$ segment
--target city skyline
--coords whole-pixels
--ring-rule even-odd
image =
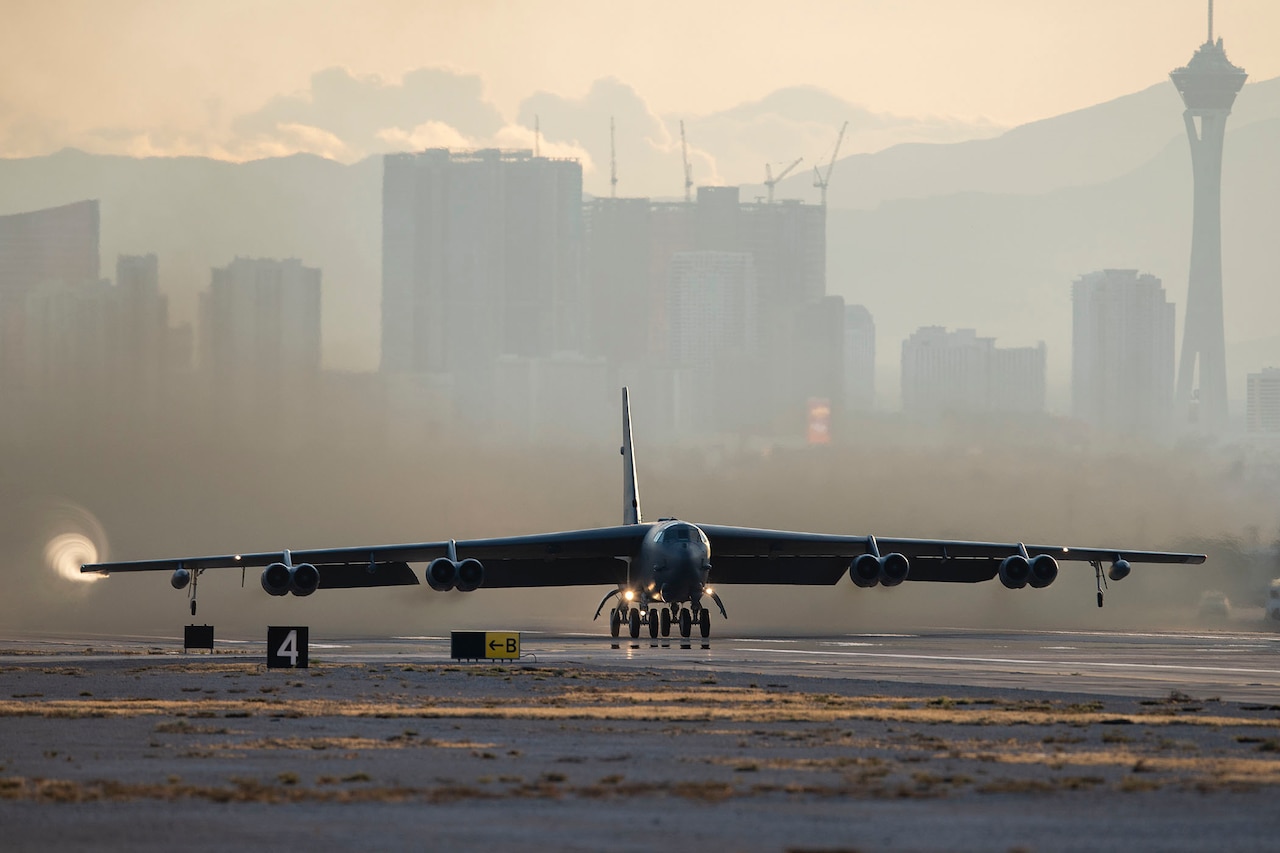
[[[590,210],[603,203],[609,206],[635,206],[638,202],[641,208],[651,208],[656,211],[686,209],[687,213],[682,214],[685,229],[699,234],[698,240],[708,241],[710,245],[722,244],[726,248],[733,248],[740,232],[743,239],[764,240],[755,250],[767,247],[771,230],[776,226],[768,223],[781,221],[778,216],[795,219],[797,214],[820,213],[822,208],[811,205],[797,205],[786,203],[767,204],[744,202],[739,202],[737,188],[700,188],[698,203],[690,205],[662,203],[654,204],[644,199],[593,200],[583,198],[569,206],[581,205],[583,210]],[[438,151],[426,152],[422,155],[401,155],[388,158],[388,180],[393,189],[412,188],[413,180],[405,175],[398,175],[400,164],[410,165],[416,161],[431,163],[483,164],[487,159],[524,165],[525,170],[539,162],[553,167],[558,161],[538,160],[530,157],[527,152],[518,152],[514,154],[494,152],[457,152]],[[143,276],[150,276],[144,287],[154,295],[157,290],[155,267],[157,257],[153,254],[145,256],[119,256],[117,282],[122,289],[128,285],[124,270],[140,266],[150,271]],[[51,216],[62,215],[66,212],[87,209],[93,212],[95,223],[92,236],[86,245],[97,246],[96,210],[97,202],[87,201],[56,209],[32,211],[10,218],[11,222],[24,218],[35,224],[48,220]],[[316,304],[308,313],[314,328],[312,343],[313,354],[310,358],[314,370],[318,370],[321,359],[319,333],[320,317],[318,297],[319,289],[319,272],[311,269],[316,277],[314,285]],[[1040,376],[1039,382],[1041,386],[1035,394],[1039,401],[1029,407],[1033,410],[1043,410],[1043,373],[1044,367],[1043,344],[1036,371]],[[792,298],[803,298],[804,262],[791,274],[800,273],[802,277],[789,279],[791,288],[797,288]],[[280,265],[278,261],[260,261],[238,257],[227,269],[243,266],[250,263]],[[583,341],[599,340],[601,334],[588,328],[577,336]],[[520,355],[516,347],[492,348],[489,358],[504,352],[510,355]],[[524,355],[550,354],[552,347],[544,346],[528,351]],[[202,332],[199,342],[203,351],[209,346],[208,332]],[[213,268],[215,288],[223,269]],[[512,194],[510,202],[519,206],[527,203]],[[437,323],[441,318],[448,319],[448,312],[437,310]],[[496,218],[490,215],[470,224],[481,223]],[[1134,272],[1107,270],[1107,274]],[[407,312],[392,310],[391,317]],[[727,210],[735,211],[729,219],[725,218]],[[683,256],[678,254],[673,257],[673,262],[679,261]],[[992,339],[985,337],[984,342],[990,347]],[[292,260],[283,263],[297,265],[298,261]],[[383,218],[395,222],[389,213]],[[409,208],[414,207],[414,202],[409,198]],[[591,319],[598,321],[600,317],[593,314]],[[404,180],[393,179],[393,175],[397,175]],[[442,179],[438,174],[434,180],[438,182]],[[766,256],[777,249],[768,249]],[[254,332],[248,331],[249,336],[254,338]],[[821,290],[821,282],[819,278],[817,287]],[[570,166],[574,165],[559,161],[563,165]],[[749,264],[751,256],[745,254]],[[435,369],[442,369],[443,365],[437,365]],[[582,352],[570,348],[570,352]],[[844,311],[843,302],[839,311]],[[790,227],[782,231],[792,231]],[[641,289],[646,286],[640,282]],[[676,358],[677,365],[681,359]],[[496,219],[501,220],[500,214]]]
[[[874,217],[857,217],[833,207],[827,256],[832,269],[829,293],[868,307],[877,317],[881,372],[896,360],[885,353],[923,322],[978,329],[1013,345],[1048,339],[1051,407],[1061,411],[1067,348],[1059,327],[1070,324],[1070,314],[1050,305],[1062,302],[1063,285],[1086,270],[1114,267],[1149,269],[1166,282],[1179,282],[1185,263],[1185,208],[1176,198],[1191,189],[1185,170],[1174,162],[1186,153],[1185,139],[1177,150],[1129,150],[1127,163],[1100,163],[1102,158],[1133,144],[1126,131],[1139,125],[1158,128],[1145,146],[1178,132],[1175,89],[1167,83],[1124,99],[1031,128],[982,145],[928,146],[875,159],[895,171],[893,157],[923,157],[916,172],[931,173],[930,163],[963,171],[975,152],[986,151],[984,159],[1001,167],[974,181],[986,195],[949,199],[944,185],[927,208],[910,209],[916,190],[902,182],[880,194],[900,202],[876,209]],[[363,369],[338,354],[358,336],[376,346],[382,323],[366,324],[360,314],[375,297],[380,255],[361,235],[378,226],[367,207],[345,203],[351,197],[327,182],[335,177],[351,188],[359,181],[367,188],[370,167],[319,166],[306,159],[273,161],[222,172],[229,179],[205,184],[184,177],[171,182],[196,190],[176,206],[144,191],[143,199],[103,201],[107,213],[102,256],[156,251],[164,256],[175,318],[191,320],[191,281],[198,287],[209,269],[233,255],[302,257],[326,270],[326,304],[336,307],[324,322],[326,366]],[[1039,216],[1021,217],[1019,222],[986,221],[984,206],[1017,207],[999,181],[1020,177],[1027,154],[1053,171],[1056,151],[1080,151],[1079,164],[1093,164],[1091,195],[1120,184],[1107,176],[1121,174],[1132,192],[1119,208],[1112,197],[1101,196],[1102,203],[1081,204],[1054,189],[1072,187],[1079,177],[1065,173],[1040,176]],[[1232,293],[1253,291],[1252,297],[1231,300],[1227,308],[1237,314],[1227,336],[1234,341],[1271,331],[1260,312],[1247,308],[1256,302],[1259,283],[1267,278],[1268,264],[1258,265],[1258,243],[1249,232],[1269,219],[1257,208],[1242,218],[1238,212],[1228,237],[1227,264],[1240,257],[1239,247],[1252,254],[1252,270],[1229,272]],[[1256,85],[1242,96],[1231,149],[1248,159],[1250,147],[1265,139],[1266,120],[1274,111],[1276,86]],[[173,243],[137,230],[127,242],[120,240],[120,222],[134,227],[152,215],[148,210],[173,210],[176,225],[187,204],[201,207],[213,227],[197,224],[175,254]],[[195,161],[139,161],[131,187],[152,185],[143,170],[185,171],[203,167]],[[54,158],[68,175],[83,174],[79,167],[92,163],[103,171],[120,169],[125,163],[64,155]],[[1228,395],[1238,401],[1242,374],[1261,366],[1256,359],[1233,363]],[[281,225],[252,229],[251,220],[259,211],[266,216],[273,204],[311,199],[306,208],[281,206],[266,218]],[[1107,235],[1102,241],[1084,231],[1072,234],[1069,220],[1074,216],[1083,224],[1082,211]],[[296,197],[296,184],[277,184],[282,174],[305,179],[308,171],[323,180],[309,181],[308,196]],[[1229,157],[1223,192],[1224,204],[1240,196],[1239,175],[1233,192],[1231,170],[1242,162]],[[840,174],[865,192],[868,158]],[[732,191],[750,205],[753,187],[706,187],[695,177],[700,192]],[[567,347],[593,353],[600,344],[612,346],[622,342],[594,331],[598,339]],[[979,237],[972,247],[946,245],[949,237],[940,231]],[[898,257],[911,256],[916,269],[885,267],[886,260],[896,252]],[[193,276],[181,267],[205,250],[210,255]],[[1029,241],[1010,241],[999,238],[1011,228],[1025,227]],[[887,235],[876,226],[901,214],[897,233]],[[1036,268],[1019,270],[1008,258],[1022,252]],[[950,226],[962,221],[988,226],[989,234]],[[219,210],[223,189],[243,193],[231,203]],[[1081,139],[1106,141],[1086,154],[1078,145]],[[233,234],[241,212],[252,236]],[[36,184],[20,178],[5,183],[21,192]],[[635,305],[608,308],[616,316],[634,315]],[[1262,165],[1255,153],[1247,162],[1247,178]],[[1185,296],[1171,289],[1170,301],[1185,305]],[[881,381],[891,406],[894,383]],[[315,217],[326,208],[332,208],[331,223]],[[761,210],[786,211],[787,204],[763,205]],[[594,216],[589,198],[583,212],[588,221]],[[200,248],[207,235],[215,237],[208,250]],[[352,257],[369,262],[358,268],[349,264]],[[1105,228],[1108,216],[1120,227]],[[122,186],[118,179],[107,179],[107,185]],[[1255,186],[1265,195],[1266,180]],[[601,281],[582,282],[597,289]],[[458,156],[474,156],[461,150],[453,149]],[[618,197],[617,204],[625,206],[630,200]],[[965,271],[957,261],[975,266]],[[929,269],[931,256],[940,261]],[[1015,149],[1020,157],[1004,156]],[[1223,210],[1230,226],[1231,211]],[[956,256],[967,249],[971,257]],[[362,304],[353,312],[353,300]]]

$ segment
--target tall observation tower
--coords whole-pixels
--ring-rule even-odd
[[[1184,118],[1192,155],[1194,183],[1193,228],[1185,325],[1177,379],[1176,402],[1179,420],[1198,409],[1199,428],[1208,433],[1222,434],[1228,421],[1222,282],[1220,205],[1222,156],[1226,120],[1248,74],[1227,59],[1221,38],[1213,40],[1213,0],[1208,1],[1208,40],[1198,48],[1186,66],[1173,70],[1170,75],[1185,104]]]

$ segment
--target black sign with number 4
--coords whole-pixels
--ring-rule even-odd
[[[267,640],[267,668],[308,668],[308,652],[309,630],[307,626],[291,627],[269,626]]]

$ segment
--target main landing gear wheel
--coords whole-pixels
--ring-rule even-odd
[[[617,608],[612,608],[610,611],[610,631],[611,637],[616,638],[620,635],[620,623],[621,621],[619,612]]]
[[[651,638],[657,638],[659,633],[658,614],[656,610],[650,609],[648,613],[648,617],[647,621],[649,630],[649,634]]]
[[[630,637],[634,639],[639,637],[641,621],[640,616],[640,611],[636,608],[631,608],[629,618],[629,629]]]
[[[669,610],[665,608],[660,611],[660,635],[665,638],[670,636],[671,622],[671,614]]]
[[[679,631],[682,638],[689,638],[691,635],[692,621],[689,609],[682,609],[680,613],[679,622]]]
[[[699,611],[698,621],[700,632],[702,638],[708,638],[710,634],[710,611],[704,608]]]

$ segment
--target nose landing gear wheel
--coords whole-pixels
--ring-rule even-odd
[[[670,636],[671,622],[671,615],[669,610],[665,608],[660,611],[660,630],[661,636],[665,638]]]
[[[629,628],[630,637],[634,639],[639,637],[641,620],[640,619],[640,611],[636,608],[630,609]]]
[[[702,638],[708,638],[710,633],[710,611],[704,608],[699,611],[699,616],[698,620],[700,632]]]
[[[659,632],[658,615],[656,610],[652,609],[648,611],[648,617],[647,621],[649,630],[649,634],[651,638],[657,638]]]
[[[620,635],[620,623],[621,621],[619,612],[617,608],[612,608],[610,611],[610,631],[611,637],[616,638]]]
[[[687,638],[691,637],[692,619],[689,609],[682,609],[680,613],[679,622],[679,630],[682,638]]]

